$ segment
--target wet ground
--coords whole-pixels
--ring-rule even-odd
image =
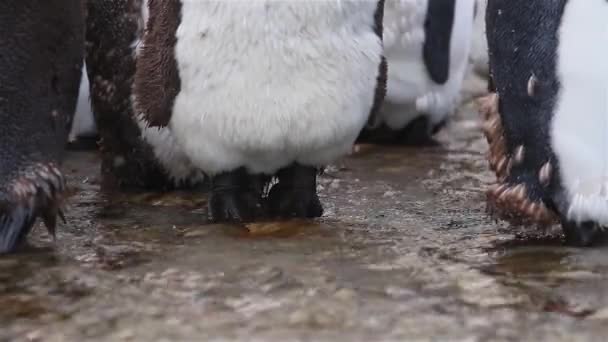
[[[206,194],[202,192],[159,194],[104,194],[99,190],[98,161],[94,153],[70,153],[66,166],[75,191],[67,217],[54,245],[40,226],[30,238],[34,247],[23,253],[0,258],[0,341],[282,341],[484,341],[488,340],[603,341],[608,331],[608,248],[578,249],[563,247],[560,236],[511,228],[492,221],[485,215],[484,190],[493,179],[482,156],[486,147],[472,106],[465,105],[447,130],[440,135],[441,146],[421,149],[398,147],[359,146],[356,153],[328,170],[318,186],[327,211],[322,219],[239,226],[206,224]]]

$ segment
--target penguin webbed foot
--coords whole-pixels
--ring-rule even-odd
[[[45,225],[49,234],[55,239],[55,231],[58,216],[65,222],[62,209],[63,193],[65,189],[65,181],[58,169],[51,165],[40,165],[28,172],[23,176],[9,183],[5,196],[0,196],[4,200],[0,200],[0,254],[13,252],[26,242],[26,238],[35,223],[39,216]]]
[[[595,222],[591,221],[575,222],[577,221],[569,220],[562,216],[561,218],[562,224],[562,228],[565,238],[565,243],[570,246],[581,247],[589,247],[595,245],[605,245],[608,241],[608,230]]]
[[[290,218],[294,217],[305,218],[313,218],[322,216],[323,212],[323,208],[318,196],[316,188],[318,170],[313,167],[308,167],[295,164],[291,166],[281,170],[277,173],[278,183],[273,186],[269,193],[267,200],[270,213],[275,217]]]
[[[262,201],[262,191],[263,187],[260,177],[254,175],[250,175],[243,167],[236,170],[219,174],[211,178],[211,194],[209,202],[209,217],[212,222],[250,222],[256,219],[264,216],[264,209]]]
[[[398,130],[394,130],[388,127],[384,124],[377,128],[369,130],[364,130],[356,140],[360,143],[371,143],[387,145],[396,145],[414,147],[435,147],[441,145],[434,137],[446,124],[446,119],[435,125],[431,125],[427,116],[420,116],[410,122],[403,128]]]
[[[441,121],[438,125],[432,125],[427,116],[421,116],[415,119],[399,132],[398,138],[402,145],[408,146],[427,147],[432,147],[440,145],[434,138],[434,135],[438,133],[446,124],[446,120]]]

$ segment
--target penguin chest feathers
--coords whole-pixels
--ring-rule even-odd
[[[381,37],[375,32],[378,0],[350,1],[210,1],[182,0],[181,5],[181,19],[175,33],[176,40],[174,52],[181,87],[175,98],[169,125],[186,152],[199,167],[211,174],[243,166],[255,172],[271,172],[292,162],[316,165],[326,163],[348,152],[367,119],[373,104],[382,53]]]

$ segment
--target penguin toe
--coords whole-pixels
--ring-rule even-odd
[[[437,146],[438,142],[433,137],[445,124],[445,120],[435,126],[431,124],[427,116],[421,116],[415,119],[399,132],[397,140],[403,145],[410,146],[426,147],[427,146]]]
[[[314,218],[322,216],[323,212],[323,208],[316,191],[303,188],[295,188],[283,186],[279,184],[271,189],[268,198],[268,205],[271,215],[275,217],[286,218]]]
[[[37,218],[41,218],[47,229],[54,239],[57,219],[58,215],[65,221],[62,210],[63,194],[65,190],[65,181],[59,170],[52,165],[37,165],[8,184],[5,188],[4,193],[0,193],[0,242],[0,253],[11,253],[23,245]]]
[[[440,144],[434,139],[434,135],[438,133],[446,124],[446,119],[436,124],[432,124],[426,115],[421,115],[410,122],[404,127],[398,130],[395,130],[384,125],[377,128],[364,130],[358,138],[357,142],[362,143],[370,143],[386,145],[396,145],[416,147],[428,147],[437,146]]]
[[[261,197],[255,193],[246,191],[242,192],[238,191],[229,191],[212,193],[209,203],[209,215],[210,221],[218,223],[221,222],[251,222],[263,216],[263,210],[261,202]]]
[[[263,181],[258,176],[249,174],[243,167],[236,170],[220,174],[211,178],[211,195],[209,203],[209,217],[212,222],[250,222],[255,220],[264,216],[264,210],[262,198]]]
[[[323,212],[323,208],[317,194],[317,177],[318,169],[314,167],[301,165],[296,162],[290,166],[282,169],[277,173],[278,183],[271,188],[266,200],[268,210],[271,216],[281,218],[313,218],[322,216]]]

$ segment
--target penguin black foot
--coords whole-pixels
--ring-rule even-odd
[[[95,135],[93,136],[87,136],[79,137],[74,140],[67,143],[66,149],[70,151],[92,151],[97,150],[98,146],[99,136]]]
[[[250,175],[245,169],[241,168],[234,171],[223,173],[215,176],[211,178],[211,194],[209,202],[209,216],[211,221],[216,222],[250,222],[265,215],[262,200],[263,183],[260,176]]]
[[[372,130],[364,130],[356,141],[360,143],[371,143],[385,145],[396,145],[418,147],[432,147],[440,144],[432,137],[436,134],[446,125],[446,120],[441,121],[439,124],[433,125],[429,122],[428,117],[424,116],[420,116],[413,120],[400,130],[394,130],[384,125]]]
[[[570,246],[581,247],[588,247],[597,244],[605,244],[608,237],[608,232],[605,231],[604,228],[591,221],[587,222],[578,223],[562,218],[562,227],[565,237],[565,243]]]
[[[446,120],[441,121],[438,125],[431,125],[431,124],[426,116],[422,116],[415,119],[398,134],[398,141],[407,146],[436,146],[440,144],[432,137],[436,134],[446,125]]]
[[[65,220],[61,207],[65,185],[65,181],[60,171],[53,164],[39,164],[24,173],[18,178],[8,183],[0,193],[0,254],[12,252],[24,243],[38,216],[42,219],[49,233],[55,238],[56,221],[58,216]]]
[[[313,167],[307,167],[295,164],[279,171],[277,175],[279,181],[270,191],[267,199],[268,203],[269,211],[272,216],[287,218],[292,217],[313,218],[322,216],[323,212],[323,208],[317,194],[316,185],[317,169]]]

